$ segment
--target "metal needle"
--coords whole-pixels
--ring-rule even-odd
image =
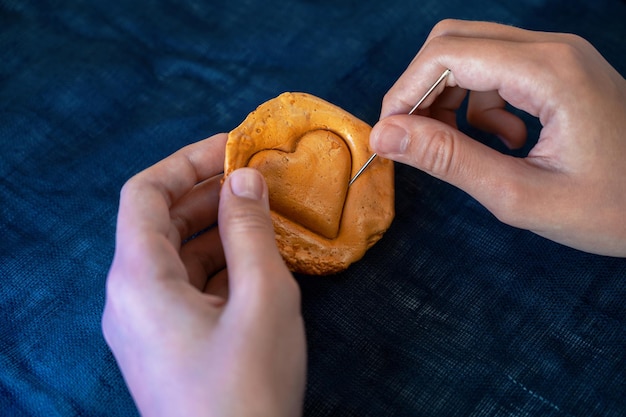
[[[410,115],[414,113],[422,103],[444,79],[448,76],[451,71],[450,69],[446,69],[432,86],[428,90],[422,97],[415,105],[408,114]],[[353,177],[347,186],[351,186],[354,181],[358,178],[377,156],[374,152],[367,161],[363,165]]]

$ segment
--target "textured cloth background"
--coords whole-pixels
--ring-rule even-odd
[[[575,32],[589,39],[623,75],[626,71],[626,4],[618,0],[479,0],[243,1],[153,0],[121,2],[97,0],[52,1],[0,0],[0,415],[49,416],[134,416],[138,414],[100,331],[106,273],[112,257],[119,188],[127,178],[183,146],[235,126],[260,103],[285,91],[306,91],[327,99],[371,123],[376,122],[382,97],[412,59],[434,24],[444,17],[497,21],[532,29]],[[397,217],[386,236],[347,272],[328,278],[300,277],[309,348],[309,372],[305,416],[626,416],[626,260],[585,254],[504,225],[464,193],[411,168],[397,165]],[[474,132],[462,123],[461,127],[492,146],[503,149],[493,138]],[[527,117],[533,139],[538,133],[537,121]]]

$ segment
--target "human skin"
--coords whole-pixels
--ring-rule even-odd
[[[414,166],[467,192],[505,223],[528,230],[565,245],[592,253],[622,257],[626,256],[626,222],[624,216],[626,205],[626,81],[600,54],[591,44],[576,35],[536,32],[492,23],[445,20],[436,25],[412,62],[384,97],[380,120],[374,127],[370,137],[371,146],[381,156]],[[521,119],[505,110],[505,102],[536,117],[543,125],[538,141],[525,158],[507,156],[474,140],[456,129],[456,113],[469,90],[467,120],[475,126],[497,135],[511,148],[524,145],[526,138],[526,128]],[[426,100],[418,116],[405,115],[432,82],[447,68],[452,70],[445,83]]]
[[[304,390],[306,361],[304,328],[300,311],[300,289],[276,249],[269,209],[267,186],[258,171],[246,168],[236,171],[220,186],[226,136],[222,134],[189,146],[138,174],[125,184],[121,193],[114,259],[107,278],[107,297],[102,322],[104,336],[114,354],[131,393],[143,416],[194,416],[199,415],[232,416],[292,416],[301,414]],[[185,243],[186,239],[217,221],[219,225]]]
[[[212,415],[288,416],[301,414],[306,370],[305,342],[299,289],[276,250],[264,181],[257,171],[246,168],[233,172],[220,188],[226,135],[219,135],[185,148],[132,178],[122,189],[118,219],[115,256],[108,275],[103,330],[140,412],[145,416]],[[415,166],[468,192],[505,222],[576,248],[605,255],[626,256],[626,225],[622,214],[626,205],[626,164],[622,161],[626,150],[626,82],[587,41],[573,35],[532,32],[497,24],[448,20],[437,25],[412,63],[385,96],[381,116],[370,137],[372,148],[381,156]],[[511,147],[524,145],[527,130],[520,119],[504,110],[506,102],[539,118],[543,127],[538,142],[526,158],[507,157],[456,130],[456,113],[467,92],[471,91],[467,117],[473,125],[495,134]],[[445,85],[426,100],[418,116],[405,115],[446,67],[452,70]],[[216,222],[220,224],[186,243],[186,239]]]

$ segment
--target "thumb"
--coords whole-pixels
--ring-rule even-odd
[[[244,277],[261,278],[247,281],[267,281],[263,278],[274,276],[290,275],[277,249],[272,221],[269,212],[268,189],[261,173],[251,168],[242,168],[233,172],[226,178],[221,190],[218,217],[219,230],[228,269],[230,288],[231,292],[236,292],[239,283]]]
[[[463,190],[475,198],[501,220],[510,224],[518,224],[523,212],[532,206],[532,197],[536,195],[537,168],[531,166],[522,159],[511,157],[500,153],[476,141],[454,128],[434,119],[419,116],[395,115],[381,120],[374,126],[370,138],[370,144],[373,150],[383,157],[413,166],[455,186]]]

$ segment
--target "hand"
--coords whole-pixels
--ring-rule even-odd
[[[626,256],[626,162],[626,82],[587,41],[574,35],[534,32],[491,23],[454,21],[448,20],[437,25],[409,67],[384,97],[380,121],[373,129],[370,140],[372,148],[382,156],[411,165],[452,184],[472,195],[504,223],[526,229],[563,244],[589,252],[615,256]],[[469,90],[468,122],[499,136],[511,147],[521,146],[526,138],[526,127],[520,119],[504,109],[505,102],[539,118],[542,128],[538,141],[525,159],[506,156],[473,140],[456,129],[454,122],[458,108]],[[443,85],[425,101],[426,110],[419,114],[432,117],[406,116],[413,105],[446,68],[452,69],[443,92]]]
[[[305,340],[300,308],[299,288],[276,249],[273,227],[270,219],[267,187],[259,172],[246,168],[236,171],[227,178],[220,190],[226,135],[218,135],[183,149],[130,179],[124,186],[121,194],[114,259],[107,279],[107,298],[103,318],[103,333],[114,354],[137,406],[144,416],[242,415],[271,416],[293,416],[301,413],[305,379]],[[211,226],[218,219],[219,225],[184,243],[185,239]]]

